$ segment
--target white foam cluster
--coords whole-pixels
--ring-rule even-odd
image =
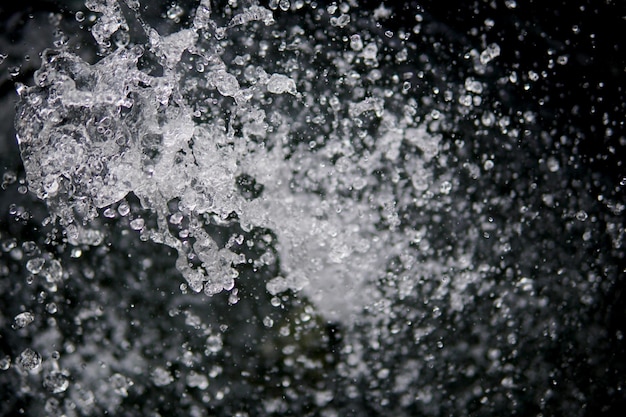
[[[274,21],[271,11],[257,5],[236,14],[223,29],[212,21],[209,1],[203,1],[196,11],[192,26],[165,36],[144,24],[148,43],[123,45],[93,65],[67,51],[46,51],[42,67],[36,74],[36,86],[22,91],[18,122],[19,142],[31,190],[47,202],[53,214],[61,221],[72,244],[99,244],[104,237],[97,226],[99,216],[133,193],[156,218],[154,223],[134,219],[129,225],[145,237],[176,249],[178,258],[176,265],[193,291],[213,294],[235,287],[236,266],[248,260],[212,239],[207,227],[214,222],[238,222],[243,229],[264,228],[274,231],[282,274],[267,283],[270,293],[304,289],[325,314],[337,317],[374,301],[374,292],[366,288],[383,276],[390,260],[411,252],[414,231],[404,231],[402,211],[424,203],[422,199],[449,192],[450,179],[436,178],[432,170],[440,150],[440,138],[409,115],[387,110],[387,106],[407,105],[398,85],[382,85],[387,81],[372,74],[372,67],[379,66],[377,44],[369,42],[358,55],[351,51],[333,63],[338,70],[350,72],[346,84],[321,88],[324,68],[313,68],[294,77],[292,61],[265,62],[266,46],[262,41],[245,56],[228,57],[229,34],[253,24],[271,25]],[[116,1],[91,1],[86,6],[101,14],[91,32],[103,48],[116,31],[129,28]],[[238,178],[246,174],[263,187],[259,196],[249,196],[238,187]],[[303,37],[294,42],[300,53],[316,54],[316,47]],[[141,67],[140,59],[156,58],[161,71]],[[366,96],[362,79],[374,84]],[[351,37],[352,49],[357,49],[358,34]],[[332,123],[334,133],[325,132],[322,126]],[[171,226],[183,228],[177,234]],[[304,134],[310,141],[298,140]]]

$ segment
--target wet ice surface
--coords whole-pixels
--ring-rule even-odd
[[[572,64],[576,32],[546,46],[544,57],[525,64],[522,47],[496,34],[513,19],[516,37],[530,36],[522,26],[525,9],[509,1],[494,19],[486,7],[472,29],[446,27],[427,7],[274,1],[265,4],[193,2],[144,7],[133,1],[91,0],[59,15],[46,16],[55,47],[44,52],[33,76],[19,79],[21,68],[0,64],[20,85],[15,125],[23,167],[8,164],[3,174],[1,251],[2,341],[0,384],[7,389],[2,414],[22,411],[28,415],[425,415],[592,414],[616,409],[623,400],[623,318],[622,297],[625,177],[619,156],[625,145],[618,104],[599,86],[591,86],[600,122],[578,116],[587,109],[583,101],[550,106],[565,101],[558,76]]]

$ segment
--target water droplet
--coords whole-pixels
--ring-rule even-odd
[[[151,374],[151,379],[154,384],[159,387],[167,386],[174,381],[174,379],[170,372],[162,367],[156,367]]]
[[[118,207],[118,213],[122,216],[127,216],[130,212],[130,208],[129,204],[125,201],[124,201],[120,203]]]
[[[559,171],[560,167],[559,161],[554,157],[552,156],[550,156],[547,161],[547,166],[550,172],[555,172]]]
[[[35,274],[39,274],[41,271],[45,263],[45,259],[41,258],[34,258],[29,260],[26,264],[26,268],[30,273]]]
[[[25,327],[34,321],[35,317],[31,312],[23,312],[15,316],[14,321],[14,328],[16,329],[20,329]]]
[[[500,56],[500,47],[497,43],[492,43],[483,51],[481,53],[479,57],[480,61],[483,65],[485,65],[490,62],[497,57]]]
[[[137,219],[133,219],[130,223],[130,227],[134,230],[140,230],[144,228],[145,222],[143,218],[135,218]]]
[[[60,261],[53,259],[46,262],[45,268],[41,269],[41,273],[44,277],[49,283],[58,283],[62,281],[63,277],[63,271]]]
[[[22,367],[25,371],[31,371],[37,369],[41,365],[42,359],[39,353],[29,348],[27,348],[18,356],[17,361],[18,365]]]
[[[350,37],[350,47],[355,51],[359,51],[363,49],[363,43],[360,36],[361,35],[355,34]]]
[[[167,11],[166,15],[168,19],[169,19],[175,22],[179,22],[184,13],[184,9],[180,6],[176,4],[173,4]]]
[[[0,370],[5,371],[9,369],[11,365],[11,359],[9,355],[5,355],[4,357],[0,358]]]
[[[179,212],[176,212],[170,216],[169,220],[171,224],[178,225],[182,222],[183,218],[183,214]]]
[[[57,313],[58,309],[57,304],[53,302],[46,304],[46,310],[49,314],[53,315],[53,314]]]
[[[129,379],[123,375],[119,373],[115,373],[109,377],[109,382],[115,393],[122,397],[128,397],[128,389],[133,386],[133,382]]]
[[[66,391],[69,386],[69,375],[67,371],[63,370],[52,370],[44,375],[43,381],[43,385],[46,389],[52,393],[56,394],[61,393]]]
[[[273,74],[270,78],[267,83],[267,88],[268,92],[275,94],[281,94],[285,93],[296,94],[296,85],[294,81],[290,78],[284,75],[280,74]]]
[[[207,355],[212,354],[214,354],[220,352],[223,346],[222,338],[219,334],[215,334],[208,337],[205,344],[206,348],[205,352]]]
[[[197,388],[201,390],[205,390],[209,386],[209,382],[208,378],[204,375],[196,372],[192,370],[187,376],[186,381],[188,386],[192,388]]]
[[[290,7],[290,1],[288,0],[279,0],[279,8],[283,11],[288,11]]]
[[[20,74],[21,68],[20,66],[12,66],[8,68],[9,75],[12,77],[16,77]]]

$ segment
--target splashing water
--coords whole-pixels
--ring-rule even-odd
[[[472,18],[449,28],[416,3],[276,1],[179,1],[161,5],[133,0],[87,0],[73,16],[47,15],[54,36],[30,82],[27,63],[20,67],[0,36],[0,64],[18,84],[19,100],[15,124],[24,171],[4,171],[0,204],[10,222],[0,217],[0,302],[12,301],[0,314],[0,386],[16,403],[0,402],[0,414],[23,410],[39,415],[273,415],[584,415],[618,404],[625,366],[611,350],[624,348],[620,316],[604,296],[619,304],[620,261],[624,261],[624,177],[596,165],[614,163],[624,145],[618,114],[600,111],[609,101],[609,76],[595,84],[585,77],[584,54],[571,51],[589,26],[579,24],[563,44],[523,28],[525,5],[475,2]],[[580,70],[597,101],[584,117],[586,97],[571,108],[561,85]],[[600,119],[590,130],[593,141],[602,130],[607,148],[589,151],[583,127],[594,114]],[[525,63],[523,45],[545,45],[545,57],[533,46]],[[607,39],[588,36],[601,49]]]
[[[143,23],[147,44],[120,46],[93,65],[68,51],[49,50],[44,54],[42,67],[35,74],[36,86],[23,90],[17,125],[19,142],[31,190],[44,200],[66,230],[70,243],[97,245],[104,239],[97,226],[100,213],[134,194],[155,219],[151,224],[139,219],[130,223],[145,238],[173,247],[178,253],[177,267],[193,291],[213,294],[235,287],[236,266],[247,261],[210,234],[215,225],[238,224],[243,230],[268,229],[275,233],[282,274],[268,283],[270,293],[304,289],[324,314],[337,318],[374,302],[368,286],[382,277],[390,260],[411,251],[411,240],[400,213],[439,195],[442,183],[451,178],[434,176],[440,140],[436,121],[430,124],[410,115],[412,103],[401,93],[402,83],[391,84],[380,77],[376,42],[372,39],[361,52],[349,50],[333,58],[312,40],[292,33],[283,35],[288,46],[269,44],[260,38],[252,45],[247,36],[266,37],[274,20],[271,10],[256,5],[241,10],[222,28],[210,19],[208,1],[201,4],[190,27],[164,36]],[[117,2],[90,2],[86,6],[101,14],[91,30],[101,49],[110,48],[112,36],[129,27]],[[296,72],[303,65],[347,73],[332,86],[316,71]],[[172,231],[172,222],[185,225],[184,233]],[[242,178],[260,191],[253,193],[242,184]],[[280,59],[268,64],[266,57],[281,53]],[[246,54],[234,54],[243,41]],[[402,115],[396,110],[409,105]]]

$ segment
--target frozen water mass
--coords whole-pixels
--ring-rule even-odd
[[[607,145],[592,156],[583,128],[556,123],[565,113],[549,114],[551,89],[571,63],[569,42],[552,42],[527,69],[510,39],[491,35],[513,21],[519,38],[530,34],[518,24],[525,7],[512,1],[475,7],[481,22],[464,33],[433,18],[435,11],[414,3],[278,1],[179,1],[160,5],[134,0],[87,0],[46,16],[54,38],[28,79],[17,79],[23,69],[12,69],[19,97],[14,124],[23,168],[3,172],[9,222],[2,223],[2,301],[14,300],[1,316],[0,386],[10,386],[2,413],[36,415],[320,415],[585,415],[623,405],[623,359],[610,370],[606,364],[625,348],[618,312],[606,298],[621,300],[626,178],[618,154],[626,145],[617,111],[603,113],[601,133]],[[576,118],[583,111],[575,104],[568,112]],[[491,19],[489,10],[498,10],[504,17]]]

